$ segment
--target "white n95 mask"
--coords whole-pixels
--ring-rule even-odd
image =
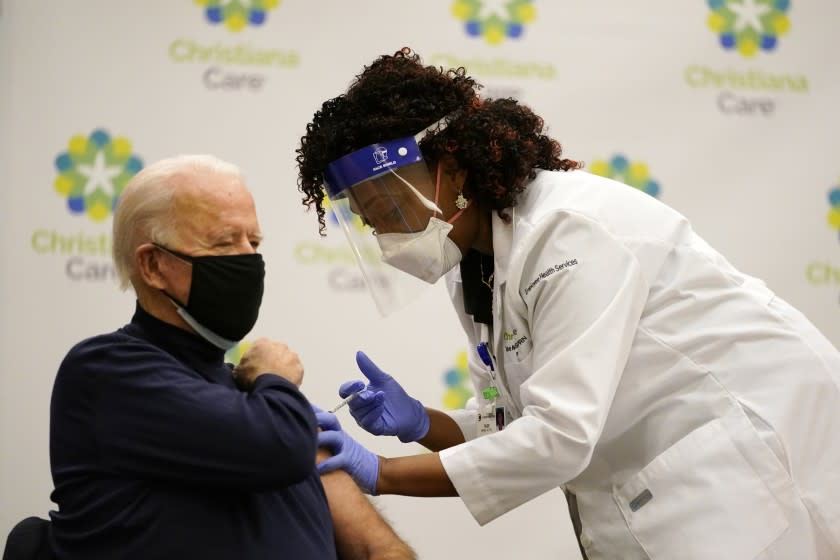
[[[433,284],[460,262],[462,255],[457,245],[447,236],[454,225],[431,216],[425,230],[411,233],[383,233],[375,236],[382,252],[382,260],[392,266],[424,281]]]

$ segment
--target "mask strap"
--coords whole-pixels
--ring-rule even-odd
[[[217,334],[201,324],[183,307],[173,299],[172,301],[176,307],[176,311],[189,326],[200,336],[221,350],[227,351],[237,345],[238,341],[229,340]]]
[[[184,262],[192,264],[195,258],[195,257],[188,255],[175,251],[152,241],[152,245],[161,250]]]
[[[435,198],[434,202],[436,207],[438,202],[440,186],[441,170],[441,162],[439,162],[437,166],[436,175],[435,194]],[[458,210],[446,223],[452,224],[461,216],[466,209],[470,207],[472,203],[472,199],[470,199],[467,204],[464,208]],[[438,212],[443,213],[438,210]]]
[[[229,340],[215,333],[197,321],[185,308],[185,306],[165,291],[160,291],[168,298],[175,308],[177,313],[198,335],[218,348],[226,351],[229,350],[238,344],[238,341]]]

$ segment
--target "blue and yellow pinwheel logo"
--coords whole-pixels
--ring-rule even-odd
[[[443,380],[446,388],[443,397],[443,404],[444,408],[453,410],[464,408],[467,400],[474,395],[470,382],[468,368],[468,360],[466,350],[458,353],[454,361],[453,367],[447,370],[443,375]]]
[[[55,190],[62,196],[66,198],[69,211],[74,214],[85,214],[95,222],[102,222],[112,213],[121,193],[129,181],[143,166],[142,160],[133,154],[131,142],[126,137],[113,137],[104,129],[96,129],[88,136],[76,135],[71,138],[66,151],[57,156],[55,163],[58,173],[54,183]]]
[[[828,195],[828,201],[831,207],[828,214],[827,219],[828,223],[831,228],[840,232],[840,179],[838,179],[838,184],[830,189]]]
[[[536,19],[536,11],[531,0],[456,0],[452,6],[452,12],[455,17],[464,23],[464,29],[468,36],[483,38],[489,45],[497,45],[508,39],[520,39],[524,33],[525,26]]]
[[[224,24],[229,31],[236,32],[242,31],[246,26],[261,26],[266,20],[268,12],[274,9],[280,4],[280,0],[195,0],[196,3],[203,7],[207,21],[213,25]]]
[[[752,57],[760,51],[770,52],[776,48],[779,37],[787,33],[791,27],[787,14],[790,4],[789,0],[706,0],[711,11],[707,20],[708,27],[719,36],[720,45],[727,50],[735,50],[745,57]]]
[[[631,162],[624,155],[618,154],[607,160],[595,160],[590,166],[590,171],[594,174],[617,180],[644,192],[654,197],[658,197],[661,190],[658,182],[651,178],[648,167],[644,162],[638,161]]]

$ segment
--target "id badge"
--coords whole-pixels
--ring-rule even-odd
[[[495,433],[504,429],[505,423],[505,407],[496,404],[494,401],[484,405],[479,409],[477,417],[477,430],[476,432],[478,436]]]

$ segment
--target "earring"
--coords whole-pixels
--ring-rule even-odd
[[[455,202],[456,207],[460,210],[464,210],[468,205],[468,199],[464,197],[462,193],[460,191]]]

